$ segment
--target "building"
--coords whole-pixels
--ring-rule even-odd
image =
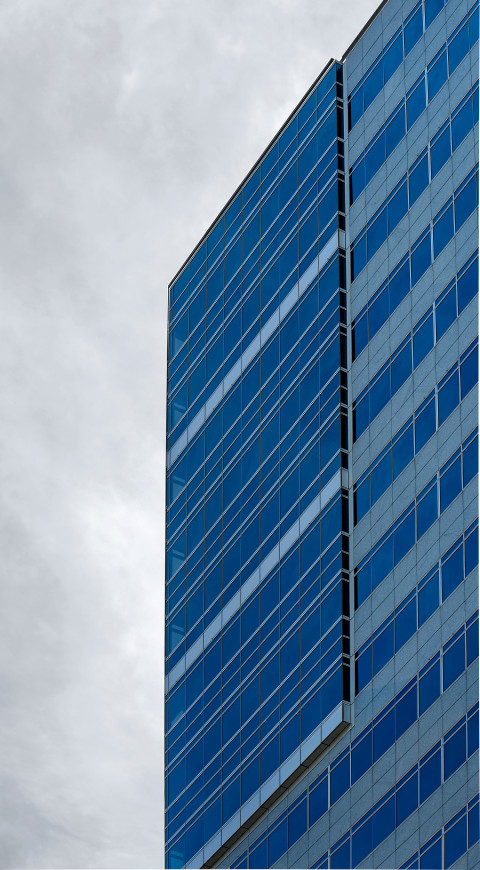
[[[478,3],[471,0],[386,0],[339,62],[329,63],[170,285],[168,382],[166,664],[166,867],[478,867],[478,744],[477,296],[478,288]]]

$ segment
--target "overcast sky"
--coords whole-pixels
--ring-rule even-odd
[[[1,456],[2,568],[0,582],[0,868],[133,868],[162,866],[162,653],[164,430],[167,284],[235,188],[333,53],[339,58],[378,4],[374,0],[89,0],[2,0],[0,7],[0,278]]]

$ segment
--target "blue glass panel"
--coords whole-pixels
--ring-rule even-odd
[[[399,650],[417,630],[417,623],[416,602],[414,598],[395,616],[395,653]]]
[[[465,577],[478,563],[478,527],[465,539]]]
[[[444,838],[444,867],[448,868],[457,861],[460,856],[467,850],[467,817],[465,814],[460,820],[447,831],[445,831]]]
[[[437,341],[443,336],[451,324],[456,320],[457,313],[456,289],[454,285],[440,301],[436,303],[435,307],[436,335]]]
[[[392,833],[395,828],[395,796],[393,796],[374,812],[374,846],[375,848],[388,836]]]
[[[478,261],[476,258],[473,262],[457,281],[458,299],[458,307],[459,313],[461,313],[478,292]]]
[[[418,806],[418,773],[415,773],[408,781],[397,790],[396,797],[396,826],[400,825]]]
[[[413,287],[431,264],[431,247],[430,232],[425,237],[416,247],[411,253],[411,282]],[[453,217],[452,219],[452,226],[453,224]]]
[[[426,29],[430,25],[438,13],[440,12],[444,5],[445,0],[425,0],[425,23]]]
[[[288,846],[289,848],[307,831],[307,802],[306,797],[299,805],[289,812],[288,819]]]
[[[434,257],[436,258],[453,236],[454,232],[453,217],[453,204],[451,204],[436,221],[434,224]]]
[[[471,848],[474,844],[478,842],[479,838],[479,811],[480,805],[477,803],[468,813],[468,847]]]
[[[349,867],[352,866],[350,862],[350,838],[348,838],[344,844],[336,850],[331,852],[330,864],[331,868],[336,868],[336,870],[344,870]]]
[[[422,803],[441,785],[441,752],[440,748],[424,763],[420,767],[420,803]]]
[[[422,715],[440,695],[440,662],[436,662],[419,680],[419,697],[420,715]]]
[[[444,778],[445,780],[466,761],[466,726],[465,724],[455,732],[444,744]]]
[[[384,208],[369,227],[367,231],[367,259],[370,260],[386,239],[388,234],[387,219],[387,209]]]
[[[433,64],[429,67],[427,76],[428,80],[428,91],[429,103],[440,89],[442,85],[446,82],[448,76],[447,67],[447,53],[445,48]]]
[[[470,16],[469,20],[470,46],[471,48],[478,41],[479,35],[479,11],[477,6]]]
[[[469,99],[455,115],[452,119],[451,123],[452,131],[452,150],[456,149],[466,136],[473,126],[473,108],[471,99]]]
[[[382,90],[384,82],[383,81],[383,64],[381,60],[371,71],[365,80],[363,85],[364,93],[364,105],[365,111],[373,101],[377,94]]]
[[[370,645],[358,658],[355,664],[356,670],[356,693],[360,692],[370,681],[372,678],[372,650]]]
[[[465,23],[464,25],[452,40],[449,41],[448,50],[449,74],[451,75],[461,61],[467,54],[469,50],[469,44],[468,23]]]
[[[269,866],[273,865],[287,849],[287,819],[284,819],[274,830],[269,833],[268,840]]]
[[[436,609],[439,605],[438,571],[433,576],[418,592],[418,608],[419,626],[423,625],[424,623]]]
[[[401,351],[392,359],[391,368],[392,395],[394,395],[400,387],[412,373],[412,351],[410,340]],[[428,331],[424,344],[428,345]],[[432,330],[432,344],[433,342],[433,328]]]
[[[417,686],[415,685],[396,703],[395,708],[396,724],[395,735],[397,739],[417,720]]]
[[[438,515],[437,487],[436,483],[423,498],[417,503],[417,539],[419,539],[433,523],[437,519]]]
[[[477,382],[478,378],[478,347],[476,347],[461,364],[460,368],[461,374],[461,398],[463,399]]]
[[[468,217],[475,209],[477,204],[477,183],[474,175],[461,191],[455,195],[455,230],[458,231],[458,230]]]
[[[371,817],[356,831],[352,835],[352,866],[355,867],[373,850],[373,817]]]
[[[465,639],[463,635],[443,654],[443,692],[449,687],[465,669]]]
[[[367,238],[365,233],[356,243],[352,251],[352,280],[354,280],[367,263]]]
[[[461,461],[460,455],[442,475],[440,479],[440,510],[443,511],[454,499],[461,491],[462,487]]]
[[[415,512],[412,510],[404,520],[394,530],[394,563],[396,566],[404,556],[413,546],[415,542]]]
[[[377,674],[393,656],[394,652],[394,622],[392,621],[381,633],[379,636],[375,638],[372,644],[373,664],[373,675]]]
[[[363,86],[349,99],[349,129],[352,129],[355,124],[363,113]]]
[[[388,538],[376,552],[372,557],[372,588],[374,589],[378,586],[393,568],[393,537],[391,534]]]
[[[424,76],[422,74],[421,81],[407,97],[407,129],[409,130],[424,110],[426,106],[426,96]]]
[[[424,445],[434,433],[436,430],[436,422],[435,401],[434,396],[420,414],[415,415],[415,447],[417,454]]]
[[[401,108],[391,120],[387,123],[385,132],[386,140],[386,156],[388,157],[406,134],[405,119],[405,109],[403,103]]]
[[[416,12],[404,26],[404,33],[405,55],[406,56],[423,34],[423,20],[421,4],[420,5]]]
[[[355,523],[358,523],[368,511],[370,508],[370,480],[368,476],[367,478],[363,483],[359,485],[354,493]]]
[[[467,667],[479,656],[479,644],[478,621],[475,621],[467,630],[466,643],[467,641]]]
[[[394,41],[384,53],[384,80],[385,84],[403,61],[403,41],[402,32],[400,32]]]
[[[385,161],[386,155],[385,132],[382,132],[370,147],[365,156],[365,163],[366,183],[367,185]]]
[[[424,851],[422,850],[420,861],[420,866],[421,870],[438,870],[442,865],[442,836],[434,844]]]
[[[311,826],[328,810],[328,777],[325,777],[315,788],[311,789],[309,796],[309,826]],[[333,796],[331,801],[333,804]]]
[[[395,709],[391,709],[374,727],[373,732],[373,759],[375,763],[393,744],[395,740]]]
[[[390,372],[387,368],[370,388],[370,423],[382,409],[390,400]]]
[[[415,166],[409,173],[409,194],[410,208],[421,194],[428,186],[429,182],[428,154],[425,155]]]
[[[373,762],[372,755],[372,734],[370,731],[351,751],[351,769],[352,785],[370,768]]]
[[[369,333],[371,339],[374,335],[387,320],[389,315],[389,300],[388,287],[385,287],[369,305],[368,312]]]
[[[356,601],[355,605],[357,609],[371,593],[371,563],[369,560],[367,564],[357,571],[355,581],[355,593]],[[390,550],[392,550],[392,546],[390,543]],[[391,558],[393,563],[393,552]]]
[[[250,849],[248,866],[251,868],[258,868],[258,870],[268,867],[268,838],[265,838],[261,844],[252,849]]]
[[[450,134],[450,125],[448,124],[444,131],[435,140],[432,144],[430,149],[431,167],[431,172],[432,178],[437,174],[449,158],[451,153]]]
[[[446,560],[442,560],[442,600],[444,601],[463,580],[463,547],[459,546]]]
[[[346,754],[348,755],[339,763],[334,767],[331,768],[330,775],[330,805],[332,805],[350,788],[350,754]],[[320,784],[319,788],[324,785]],[[325,795],[326,793],[326,785],[325,787]],[[313,824],[311,820],[309,824]],[[325,778],[325,784],[327,781]]]
[[[375,504],[378,499],[391,484],[392,480],[392,456],[390,450],[377,465],[372,469],[371,476],[371,505]]]
[[[356,359],[361,352],[366,346],[368,342],[368,316],[366,312],[360,319],[354,321],[352,328],[352,350],[353,358]]]
[[[400,303],[408,294],[410,290],[410,281],[409,262],[407,257],[403,264],[396,272],[394,276],[390,278],[389,286],[390,304],[390,313],[392,313]]]
[[[224,791],[222,797],[222,821],[225,822],[240,808],[240,778],[236,778]]]
[[[406,431],[397,439],[392,448],[393,470],[393,479],[395,479],[404,469],[414,456],[413,424],[410,424]]]

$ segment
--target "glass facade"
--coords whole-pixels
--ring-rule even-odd
[[[170,285],[167,412],[165,794],[166,866],[270,867],[447,866],[478,846],[478,796],[463,787],[478,768],[478,613],[478,521],[476,516],[478,343],[475,323],[478,292],[478,2],[426,0],[394,10],[388,0],[340,61],[331,61],[252,170]],[[445,813],[422,841],[413,838],[441,790]],[[432,711],[440,722],[438,734],[430,733]],[[450,793],[458,780],[458,803]],[[343,832],[333,825],[344,817]]]

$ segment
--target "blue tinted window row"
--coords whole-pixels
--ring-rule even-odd
[[[379,55],[348,98],[348,113],[349,129],[350,131],[376,97],[433,20],[445,4],[446,0],[425,0],[418,3],[386,46]]]
[[[191,722],[200,708],[209,705],[219,690],[224,688],[223,701],[236,689],[245,676],[253,671],[258,674],[261,660],[263,667],[265,655],[278,646],[281,637],[286,642],[288,631],[309,613],[321,595],[322,609],[321,628],[319,612],[315,641],[328,632],[342,614],[347,615],[340,580],[340,573],[344,564],[342,549],[349,550],[346,541],[341,539],[342,513],[346,513],[346,500],[339,495],[325,509],[318,520],[314,521],[306,534],[282,558],[279,564],[269,573],[256,592],[251,595],[228,624],[206,647],[200,660],[192,665],[169,693],[166,718],[167,748],[171,746],[185,727],[185,722],[181,721],[170,738],[167,732],[187,713],[187,725]],[[275,684],[271,683],[264,687],[272,691]],[[321,652],[328,650],[330,645],[328,641]],[[292,653],[291,663],[293,668],[296,662]],[[194,714],[188,710],[193,703]]]
[[[194,509],[200,498],[192,499],[194,491],[204,493],[197,488],[207,479],[207,490],[213,486],[217,479],[251,443],[257,430],[266,424],[276,405],[291,401],[292,393],[297,389],[300,416],[308,400],[313,401],[312,389],[322,392],[339,365],[342,349],[338,344],[338,336],[345,321],[345,293],[336,291],[319,313],[319,285],[317,281],[302,297],[301,304],[294,306],[291,314],[231,388],[183,453],[169,471],[169,480],[167,528],[169,537],[179,528],[178,518],[172,529],[172,520],[183,509],[180,523]],[[293,425],[282,410],[279,420],[279,432],[263,447],[276,447]],[[322,371],[315,380],[312,366],[319,355]],[[338,285],[338,261],[335,257],[331,269]],[[177,502],[188,481],[189,488],[184,499]],[[236,437],[242,432],[241,441]]]
[[[240,586],[271,552],[307,507],[346,462],[346,453],[339,448],[346,446],[346,415],[338,413],[330,417],[327,426],[319,427],[318,398],[311,409],[296,422],[288,441],[257,469],[248,486],[232,503],[226,487],[235,485],[235,474],[241,470],[238,463],[206,502],[204,512],[214,524],[211,531],[205,530],[206,520],[200,513],[200,540],[192,557],[190,552],[191,540],[185,533],[170,546],[168,552],[171,566],[179,569],[169,588],[170,598],[167,604],[167,622],[172,626],[167,648],[170,653],[196,625],[199,618],[205,617],[202,627],[208,625]],[[285,465],[288,469],[279,488],[278,483],[279,472],[285,471]],[[186,649],[196,638],[188,636]],[[333,397],[338,405],[340,390]]]
[[[184,847],[187,861],[194,856],[205,842],[218,831],[278,768],[280,764],[294,752],[305,738],[319,725],[320,721],[340,703],[346,690],[349,678],[347,663],[334,671],[329,681],[306,696],[294,714],[262,749],[249,756],[240,774],[237,768],[240,759],[232,758],[232,764],[224,766],[221,761],[221,753],[217,756],[216,771],[213,775],[213,764],[209,762],[203,773],[204,778],[208,776],[210,780],[199,793],[197,800],[192,800],[167,827],[167,836],[172,839],[174,830],[188,826],[186,832],[176,839],[173,848]],[[219,745],[220,734],[213,728],[208,731],[208,738]],[[167,812],[167,821],[181,809],[179,800]],[[227,779],[233,765],[235,772]],[[319,707],[323,704],[324,708],[322,714]],[[225,781],[221,785],[222,775]]]
[[[442,79],[438,77],[437,62],[452,42],[452,47],[449,51],[450,64],[449,69],[450,75],[459,63],[478,39],[478,3],[474,8],[463,20],[456,31],[410,89],[350,169],[350,203],[352,204],[400,142],[438,91],[435,87]],[[454,122],[454,141],[459,144],[462,126],[468,122],[463,115]],[[456,45],[464,51],[456,64],[453,56],[453,49]],[[478,119],[478,92],[473,101],[473,111]],[[461,41],[457,41],[458,33],[462,34]],[[446,68],[444,63],[442,70]]]
[[[478,292],[478,256],[474,255],[459,272],[452,283],[446,288],[431,307],[418,322],[387,361],[373,377],[367,386],[353,402],[353,441],[357,440],[386,405],[460,314],[463,308]],[[444,302],[448,295],[448,303]]]
[[[412,175],[404,179],[395,189],[384,207],[369,223],[366,230],[351,246],[351,276],[353,281],[363,269],[385,241],[407,212],[413,196],[422,192],[429,184],[428,156],[425,151],[419,163],[415,163],[412,168]],[[478,174],[473,170],[462,183],[433,220],[433,259],[436,258],[478,204]],[[413,263],[416,271],[412,276],[412,285],[431,263],[432,253],[429,240],[425,243],[426,251],[415,251]]]
[[[448,868],[458,861],[460,857],[479,841],[479,796],[478,794],[466,805],[415,853],[401,866],[401,870],[424,870],[424,868]]]
[[[476,428],[457,450],[453,453],[449,460],[435,475],[429,483],[355,568],[355,608],[359,607],[371,593],[385,578],[478,472],[478,429]]]
[[[288,710],[285,688],[276,691],[294,670],[298,683],[315,664],[315,680],[327,671],[343,651],[341,636],[348,636],[348,625],[339,624],[342,617],[347,615],[347,590],[340,576],[320,595],[320,564],[306,575],[305,582],[287,594],[280,607],[280,585],[290,567],[287,559],[281,577],[276,571],[264,587],[228,625],[216,640],[207,646],[203,657],[188,670],[185,676],[169,694],[167,712],[168,743],[167,767],[206,724],[211,717],[217,717],[227,710],[232,720],[230,706],[235,703],[239,714],[238,727],[245,725],[252,712],[245,700],[252,695],[252,685],[255,681],[262,705],[269,699],[270,712],[275,711],[282,700],[282,715]],[[220,668],[212,682],[215,663]],[[312,534],[318,535],[318,524]],[[228,735],[225,727],[224,746]],[[180,727],[172,728],[180,720]],[[309,539],[306,546],[313,546]]]
[[[478,119],[478,84],[473,97],[472,92],[462,101],[454,112],[408,169],[408,171],[351,244],[351,254],[354,267],[353,278],[372,257],[437,174],[450,157],[455,149],[473,128]]]
[[[356,359],[369,342],[388,319],[431,263],[431,230],[428,226],[415,242],[410,250],[397,265],[352,323],[352,358]],[[457,310],[459,314],[470,300],[458,294]]]
[[[478,564],[478,519],[442,556],[438,563],[420,582],[355,654],[355,694],[359,693],[426,621]]]
[[[234,387],[238,385],[240,368],[260,353],[263,357],[262,376],[264,384],[275,367],[275,361],[266,347],[279,340],[279,328],[277,319],[280,310],[275,303],[272,309],[263,312],[260,323],[261,333],[255,325],[245,340],[238,344],[239,335],[225,336],[226,361],[212,379],[207,358],[207,369],[209,381],[205,393],[200,382],[197,384],[198,396],[185,417],[185,410],[188,406],[189,383],[185,382],[171,405],[173,415],[175,403],[184,402],[179,408],[179,413],[184,419],[179,425],[184,433],[182,441],[191,443],[205,423],[204,411],[207,423],[219,407],[229,402]],[[308,272],[305,281],[292,289],[291,296],[286,302],[289,310],[281,313],[283,317],[299,318],[300,336],[312,324],[305,320],[308,308],[313,308],[318,296],[318,310],[311,312],[312,320],[320,314],[324,333],[332,296],[345,282],[345,258],[343,253],[332,256],[322,268],[319,277]],[[213,356],[223,359],[223,334],[212,348]],[[328,228],[329,241],[337,228],[338,221],[336,216]],[[240,327],[240,311],[231,322],[237,332]],[[183,454],[185,447],[174,449],[177,456]],[[176,445],[178,440],[176,433],[169,440]],[[285,336],[282,318],[282,345]],[[195,368],[189,376],[189,382],[194,375]],[[208,406],[205,405],[205,397],[210,400]],[[189,427],[185,435],[185,426],[188,421]],[[316,270],[317,261],[313,264]]]
[[[199,347],[195,351],[195,362],[191,360],[192,353],[184,362],[184,376],[178,388],[169,390],[168,420],[169,446],[174,443],[210,397],[241,355],[257,336],[262,328],[292,289],[312,265],[321,251],[334,235],[339,226],[344,227],[344,218],[338,215],[339,209],[343,212],[343,184],[334,180],[319,202],[313,189],[312,197],[316,204],[306,223],[296,230],[284,250],[276,258],[262,281],[263,290],[258,282],[241,306],[238,298],[230,316],[230,305],[217,301],[216,327],[205,353],[205,332],[198,343]],[[294,213],[291,220],[297,226],[297,218]],[[303,244],[307,245],[307,251],[303,255]]]
[[[419,406],[410,418],[354,485],[354,524],[358,523],[399,475],[475,385],[478,381],[478,340],[475,340],[429,395]]]
[[[281,835],[276,830],[285,823],[288,830],[287,844],[283,851],[290,847],[310,827],[368,770],[421,715],[442,692],[440,679],[438,695],[432,700],[425,693],[426,683],[421,684],[417,674],[395,697],[372,722],[310,785],[295,801],[236,861],[231,867],[261,868],[269,866],[281,856],[277,845]],[[465,749],[469,758],[478,748],[478,703],[445,736],[445,740],[468,721]],[[420,762],[423,783],[422,800],[425,800],[425,785],[432,782],[431,767],[427,765],[431,756],[428,752]],[[476,613],[462,629],[465,644],[465,627],[468,635],[467,645],[473,643],[473,634],[478,628],[478,617]],[[295,809],[307,801],[307,826],[297,828]],[[428,662],[426,674],[433,668],[442,667],[441,650]],[[347,859],[344,864],[339,863],[331,866],[347,867],[352,866]],[[473,661],[473,650],[468,657],[468,665]],[[457,650],[459,662],[462,655]],[[456,634],[451,640],[458,640]],[[449,640],[443,649],[448,648]],[[466,660],[464,652],[463,665]],[[434,747],[432,755],[438,748]],[[270,853],[270,842],[273,848]]]
[[[192,256],[182,272],[172,284],[170,288],[170,303],[175,315],[184,305],[214,260],[230,241],[257,206],[260,199],[277,180],[294,153],[308,135],[316,122],[322,118],[335,93],[332,89],[337,81],[342,82],[342,68],[340,64],[333,64],[316,88],[314,92],[310,94],[288,126],[274,142],[260,164],[248,177],[233,201],[222,214],[204,242]]]

